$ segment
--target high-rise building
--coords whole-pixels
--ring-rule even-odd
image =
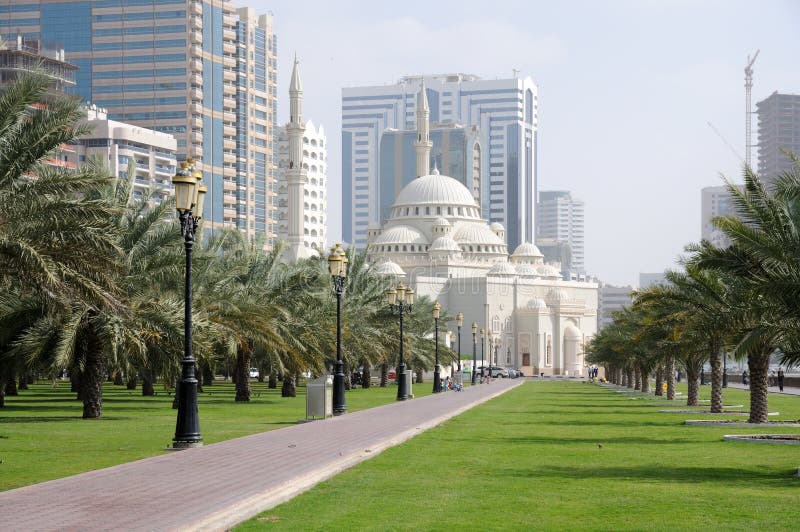
[[[440,124],[431,128],[430,137],[433,144],[430,155],[429,168],[435,168],[445,175],[451,176],[472,191],[476,201],[480,204],[481,147],[479,133],[476,127],[465,127],[459,124]],[[406,185],[416,178],[416,157],[414,145],[418,135],[415,129],[400,130],[388,129],[382,134],[380,142],[380,166],[379,170],[380,198],[380,223],[385,222],[391,215],[391,209],[397,195]]]
[[[537,237],[535,244],[543,255],[545,262],[559,265],[559,270],[564,280],[570,280],[573,278],[572,255],[570,244],[566,241],[562,241],[551,238]],[[577,274],[573,277],[579,278]]]
[[[585,273],[584,252],[584,202],[571,196],[570,191],[540,191],[539,196],[539,201],[537,205],[537,237],[541,239],[551,239],[568,243],[571,251],[571,261],[570,272],[580,275]]]
[[[793,168],[794,164],[790,158],[783,150],[787,150],[800,157],[800,94],[780,93],[776,92],[756,104],[758,119],[758,174],[768,184],[782,173]]]
[[[62,91],[75,86],[75,73],[78,67],[66,61],[64,49],[48,48],[38,39],[25,37],[21,34],[8,35],[0,50],[0,86],[16,80],[21,72],[37,70],[43,73],[52,80],[52,88],[56,91]]]
[[[381,222],[384,192],[381,178],[382,158],[381,139],[387,129],[412,130],[416,128],[418,92],[424,79],[431,123],[436,124],[462,124],[466,128],[476,127],[483,150],[480,154],[479,187],[482,217],[505,225],[508,244],[512,249],[521,243],[533,240],[536,191],[537,88],[530,77],[495,80],[483,80],[476,76],[465,74],[409,76],[392,85],[345,88],[342,93],[342,130],[343,238],[362,250],[367,244],[367,229]],[[391,182],[387,184],[394,191],[397,183]]]
[[[307,172],[307,181],[303,187],[303,198],[304,246],[317,250],[322,256],[326,251],[327,223],[327,140],[323,126],[316,127],[310,119],[305,124],[302,147],[303,151],[303,167]],[[277,235],[280,240],[288,241],[288,222],[290,214],[288,206],[288,183],[285,172],[289,165],[289,142],[286,125],[278,129],[278,201],[277,205],[278,219]]]
[[[655,285],[662,284],[666,282],[666,278],[664,272],[658,273],[639,273],[639,289],[644,289]]]
[[[601,283],[599,290],[598,311],[598,330],[602,329],[614,321],[613,313],[622,309],[631,304],[633,288],[629,286],[617,286]]]
[[[701,239],[710,241],[714,246],[724,248],[729,246],[730,242],[726,235],[714,226],[712,220],[716,217],[736,214],[727,186],[715,186],[713,187],[706,187],[701,190],[701,215],[702,219],[701,230]]]
[[[230,0],[0,0],[0,36],[7,39],[16,36],[56,43],[66,51],[66,60],[79,67],[73,92],[88,101],[108,110],[108,118],[171,134],[177,138],[178,160],[194,157],[208,187],[204,218],[207,228],[237,227],[251,236],[261,235],[274,239],[273,210],[275,190],[274,170],[276,90],[276,45],[271,15],[256,16],[252,9],[244,8],[236,12]]]

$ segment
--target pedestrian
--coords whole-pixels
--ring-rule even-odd
[[[748,385],[749,381],[748,380],[748,374],[746,370],[744,370],[742,374],[742,382],[744,385]]]
[[[779,389],[782,393],[784,389],[784,373],[781,367],[779,367],[777,375],[777,378]]]
[[[776,384],[776,379],[775,372],[776,371],[772,370],[769,375],[768,382],[768,386],[773,388]]]

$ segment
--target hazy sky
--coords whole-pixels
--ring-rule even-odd
[[[612,284],[638,284],[638,272],[656,272],[672,266],[686,243],[700,239],[700,188],[722,184],[720,173],[738,181],[742,163],[706,123],[712,122],[740,156],[744,157],[745,98],[743,69],[748,55],[761,50],[754,68],[753,105],[775,91],[800,93],[800,1],[783,1],[540,1],[406,0],[401,2],[344,0],[235,0],[235,4],[274,13],[278,47],[278,121],[286,123],[292,55],[296,52],[301,62],[304,97],[304,118],[325,126],[329,143],[329,242],[341,237],[341,87],[394,83],[401,75],[466,72],[488,79],[512,77],[512,68],[532,77],[539,87],[539,190],[566,189],[585,202],[585,261],[588,272]]]

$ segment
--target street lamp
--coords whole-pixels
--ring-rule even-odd
[[[477,365],[477,349],[476,347],[477,343],[476,336],[478,328],[477,323],[473,322],[471,329],[472,329],[473,347],[473,359],[471,380],[471,384],[474,385],[476,384]]]
[[[197,398],[197,380],[195,374],[195,361],[192,350],[192,251],[195,233],[202,218],[206,186],[201,184],[202,173],[195,170],[192,158],[182,163],[172,181],[174,186],[176,203],[185,247],[185,328],[184,357],[181,362],[182,366],[181,379],[176,392],[178,396],[178,410],[175,435],[173,439],[173,448],[180,449],[203,445],[200,431]]]
[[[484,375],[485,367],[484,358],[485,342],[484,338],[485,338],[484,334],[485,334],[484,328],[480,328],[481,348],[481,378],[480,382],[483,383],[484,381]],[[491,334],[491,331],[488,333]]]
[[[347,275],[348,259],[344,250],[338,244],[331,248],[331,252],[328,258],[329,270],[333,283],[333,288],[336,295],[337,303],[337,346],[335,370],[333,388],[333,413],[338,416],[346,412],[347,408],[345,397],[345,377],[343,371],[343,365],[341,349],[341,297],[343,293]]]
[[[723,380],[722,385],[723,389],[728,387],[727,368],[727,353],[723,353]]]
[[[459,377],[459,384],[461,384],[461,369],[462,371],[461,364],[461,329],[463,322],[464,317],[462,313],[458,311],[456,318],[458,334],[458,364],[457,369]]]
[[[391,311],[399,313],[400,329],[400,339],[399,362],[396,370],[398,381],[398,386],[397,401],[403,401],[408,399],[408,393],[405,375],[406,367],[403,357],[404,353],[403,332],[403,315],[411,312],[414,299],[414,293],[413,289],[404,287],[401,280],[396,288],[392,287],[387,292],[387,300]]]
[[[494,348],[494,364],[495,366],[499,365],[498,360],[499,362],[498,354],[499,348],[501,341],[501,340],[498,335],[495,337]],[[492,365],[490,362],[490,366]]]
[[[433,393],[439,393],[442,391],[441,386],[441,377],[440,379],[441,369],[438,357],[439,353],[438,330],[438,326],[440,314],[440,305],[438,301],[436,301],[433,306],[433,315],[435,323],[435,366],[433,388]]]

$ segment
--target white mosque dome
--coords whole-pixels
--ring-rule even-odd
[[[485,224],[470,223],[461,226],[456,232],[453,237],[458,242],[464,244],[489,245],[506,246],[504,242]]]
[[[555,302],[562,302],[567,301],[571,298],[568,293],[562,289],[558,288],[553,288],[547,293],[546,298],[548,301]]]
[[[451,238],[447,236],[443,236],[434,240],[430,247],[430,252],[439,251],[445,251],[460,252],[461,250],[457,242]]]
[[[446,219],[442,217],[439,217],[433,222],[432,226],[436,228],[446,228],[451,227],[451,226],[450,222]]]
[[[563,335],[564,339],[582,339],[583,335],[581,331],[574,325],[570,323],[565,327]]]
[[[493,265],[488,272],[488,275],[501,276],[515,276],[517,273],[516,269],[510,264],[506,262],[498,262]]]
[[[545,301],[540,298],[535,298],[530,300],[527,304],[527,308],[532,310],[541,309],[547,309],[547,305],[546,305]]]
[[[477,207],[472,193],[462,184],[455,179],[450,177],[434,173],[433,174],[419,177],[413,180],[401,190],[395,201],[394,206],[421,205],[431,204],[436,205],[447,205]]]
[[[372,272],[379,275],[384,275],[405,276],[405,272],[400,266],[395,263],[391,261],[386,261],[379,264],[372,269]]]
[[[516,268],[517,274],[524,277],[535,277],[539,275],[536,268],[528,264],[519,264]]]
[[[418,230],[412,227],[405,225],[398,225],[386,229],[373,241],[372,245],[389,244],[420,244],[425,245],[429,244],[427,238]]]
[[[490,229],[493,231],[503,231],[505,230],[503,225],[498,222],[492,222],[494,223],[490,224]]]
[[[544,256],[538,248],[534,244],[527,242],[525,242],[517,246],[512,255],[513,257],[518,258],[525,258],[529,257],[540,258]]]

